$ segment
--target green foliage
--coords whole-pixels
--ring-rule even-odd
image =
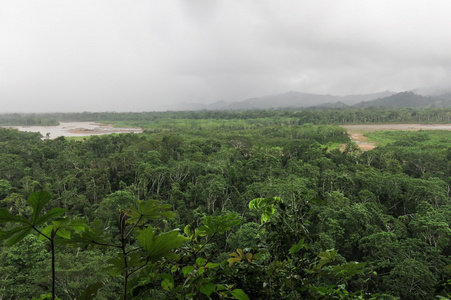
[[[174,213],[167,210],[171,208],[171,205],[160,205],[154,200],[150,201],[146,201],[138,200],[137,204],[137,208],[131,208],[128,210],[126,210],[127,220],[127,224],[136,224],[137,226],[141,226],[145,220],[153,220],[163,218],[170,219],[174,217]]]
[[[299,243],[296,244],[292,246],[289,250],[290,253],[293,254],[297,253],[298,252],[302,249],[308,249],[307,246],[307,245],[304,240],[304,238],[300,239]]]
[[[30,299],[34,300],[48,299],[52,299],[61,300],[60,298],[54,298],[52,294],[50,293],[46,294],[44,294],[39,297],[40,298],[36,298],[34,297]]]
[[[46,238],[50,240],[54,240],[56,234],[64,238],[70,238],[70,232],[67,228],[74,227],[71,229],[80,230],[84,230],[83,222],[80,222],[76,225],[72,224],[67,224],[70,220],[64,219],[55,220],[53,225],[47,227],[41,231],[37,229],[37,226],[45,224],[49,220],[65,213],[66,209],[54,208],[48,212],[41,216],[42,209],[50,201],[51,197],[48,192],[41,191],[31,194],[28,199],[28,203],[33,208],[32,216],[28,219],[20,215],[12,215],[5,209],[0,209],[0,223],[12,223],[21,224],[19,226],[7,231],[0,232],[0,240],[8,240],[8,245],[12,245],[20,241],[32,231],[34,230],[41,234],[42,238]]]
[[[262,224],[260,236],[264,237],[259,255],[272,263],[265,267],[271,279],[271,283],[265,291],[267,295],[294,295],[299,298],[335,297],[333,295],[345,295],[351,299],[357,297],[360,293],[353,293],[348,291],[346,286],[355,276],[364,274],[365,263],[343,262],[343,258],[338,255],[338,250],[328,249],[315,254],[321,244],[321,240],[310,232],[312,228],[310,221],[312,213],[321,202],[304,194],[301,199],[290,202],[284,202],[279,197],[251,200],[250,208],[259,209],[268,216]],[[245,254],[240,248],[229,260],[229,264],[246,261],[251,262],[252,254]],[[257,291],[245,290],[256,297],[263,297]],[[261,277],[261,281],[266,282],[267,278]]]
[[[104,285],[103,284],[102,282],[95,282],[87,287],[77,298],[74,299],[79,300],[83,300],[96,299],[96,297],[100,288]]]
[[[171,259],[176,259],[179,257],[175,253],[171,253],[170,251],[180,247],[187,239],[180,235],[178,230],[171,231],[165,233],[157,234],[157,230],[149,226],[143,230],[137,230],[136,234],[136,238],[140,244],[143,249],[147,252],[148,257],[147,259],[151,262],[155,262],[164,257]]]
[[[261,217],[261,223],[266,222],[271,220],[271,218],[275,212],[275,207],[274,209],[275,204],[280,205],[284,203],[280,197],[273,197],[271,198],[258,198],[254,199],[249,203],[249,207],[251,210],[256,209],[262,209],[263,211]]]
[[[198,229],[200,236],[213,235],[218,234],[216,233],[222,234],[229,230],[233,227],[242,223],[237,214],[230,213],[228,214],[220,215],[215,217],[209,216],[205,217],[203,221],[203,225]]]
[[[406,148],[410,148],[427,147],[433,146],[439,148],[447,148],[451,141],[451,137],[449,132],[440,130],[429,130],[425,131],[422,130],[418,131],[375,131],[364,134],[369,137],[373,141],[380,145],[386,145],[391,144],[395,146]]]
[[[29,235],[24,238],[22,242],[9,247],[1,249],[0,254],[0,261],[4,262],[0,268],[0,294],[6,298],[20,298],[27,297],[31,295],[38,295],[46,293],[49,282],[42,285],[41,278],[47,278],[48,274],[43,267],[44,264],[48,264],[50,257],[46,250],[45,243],[39,239],[34,235]]]
[[[258,224],[253,222],[249,222],[241,225],[239,229],[231,233],[227,240],[227,244],[229,245],[231,249],[244,248],[250,248],[254,247],[258,245],[259,239],[259,233],[260,229]]]
[[[244,290],[238,289],[233,289],[235,290],[231,291],[231,295],[236,299],[243,300],[249,300],[249,297],[242,291]]]
[[[38,135],[0,128],[0,238],[7,241],[0,251],[0,294],[10,298],[31,297],[48,293],[51,289],[51,255],[55,253],[56,296],[65,300],[84,296],[105,299],[124,297],[139,299],[210,298],[238,298],[240,289],[251,299],[321,298],[342,298],[401,297],[405,299],[430,299],[436,296],[446,297],[450,248],[451,209],[449,204],[450,164],[449,131],[392,132],[369,133],[380,145],[373,151],[337,150],[350,140],[344,128],[319,124],[402,122],[450,122],[449,109],[404,109],[364,108],[357,109],[223,112],[219,111],[143,113],[84,113],[41,117],[96,121],[144,127],[144,133],[88,137],[77,141],[62,138],[42,141]],[[116,276],[112,278],[104,269],[109,266]],[[103,287],[89,285],[102,281]],[[238,259],[229,267],[229,258]],[[424,274],[420,283],[417,273]]]
[[[231,266],[234,264],[232,263],[248,262],[250,263],[254,261],[254,255],[251,253],[244,253],[242,249],[237,249],[236,252],[231,253],[230,256],[233,256],[227,260],[229,262],[229,266]]]
[[[16,216],[11,214],[5,209],[0,209],[0,223],[15,223],[20,225],[10,230],[0,232],[0,240],[8,240],[8,245],[11,246],[19,242],[23,239],[30,233],[34,231],[39,234],[41,239],[47,239],[50,243],[52,255],[52,289],[51,298],[56,300],[55,293],[55,242],[58,241],[57,237],[69,240],[72,232],[83,231],[86,227],[86,223],[80,220],[60,218],[53,220],[52,224],[40,230],[38,226],[46,224],[51,219],[59,216],[65,213],[66,209],[54,208],[41,216],[43,208],[48,204],[51,199],[50,193],[44,191],[40,191],[31,194],[28,198],[27,202],[32,207],[32,213],[29,219],[19,215]]]

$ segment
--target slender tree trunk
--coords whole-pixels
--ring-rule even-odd
[[[50,241],[51,245],[52,259],[51,265],[52,269],[52,300],[55,300],[55,283],[56,279],[55,270],[55,248],[54,241],[52,238]]]
[[[121,229],[121,248],[123,253],[124,261],[124,272],[123,293],[123,300],[126,300],[127,298],[128,278],[129,276],[127,259],[126,246],[126,242],[125,223],[125,217],[126,215],[124,214],[121,219],[121,225],[120,223]]]
[[[124,276],[123,289],[123,300],[126,300],[127,298],[128,279],[127,261],[127,257],[125,249],[125,240],[123,240],[122,243],[122,249],[124,257],[125,272]]]

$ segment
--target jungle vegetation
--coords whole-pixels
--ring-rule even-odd
[[[79,121],[119,123],[143,127],[152,127],[157,124],[161,125],[164,120],[235,120],[282,119],[286,122],[295,123],[299,125],[307,123],[318,125],[360,124],[387,123],[451,123],[451,108],[427,108],[409,107],[395,108],[383,107],[361,107],[329,108],[315,107],[299,109],[233,110],[214,110],[150,112],[130,112],[126,113],[108,112],[57,113],[22,114],[18,113],[0,114],[0,125],[34,125],[47,126],[56,125],[61,121],[73,122]]]
[[[37,116],[56,120],[99,121],[144,127],[143,134],[114,134],[74,140],[62,137],[52,140],[41,140],[40,134],[0,128],[0,239],[5,240],[0,249],[0,299],[267,299],[447,299],[451,292],[451,216],[450,187],[451,133],[446,131],[378,132],[367,134],[370,138],[381,141],[379,147],[363,153],[349,138],[347,131],[335,124],[366,122],[450,122],[451,110],[357,109],[353,110],[261,111],[229,112],[95,113]]]

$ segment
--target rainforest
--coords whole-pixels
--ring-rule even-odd
[[[360,132],[377,147],[364,152],[341,125],[395,123],[446,124],[450,122],[451,108],[351,108],[347,109],[205,111],[134,113],[94,113],[12,114],[0,115],[0,125],[53,125],[63,122],[90,121],[122,127],[140,127],[143,132],[43,139],[44,134],[0,128],[0,299],[449,299],[451,292],[451,163],[451,132],[446,130],[391,130]]]

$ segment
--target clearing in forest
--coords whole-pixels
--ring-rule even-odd
[[[351,125],[339,125],[344,128],[348,130],[348,132],[352,141],[356,142],[360,149],[364,151],[370,150],[375,148],[376,144],[368,140],[368,138],[363,135],[367,132],[380,131],[407,131],[430,130],[444,130],[451,131],[451,124],[353,124]]]

